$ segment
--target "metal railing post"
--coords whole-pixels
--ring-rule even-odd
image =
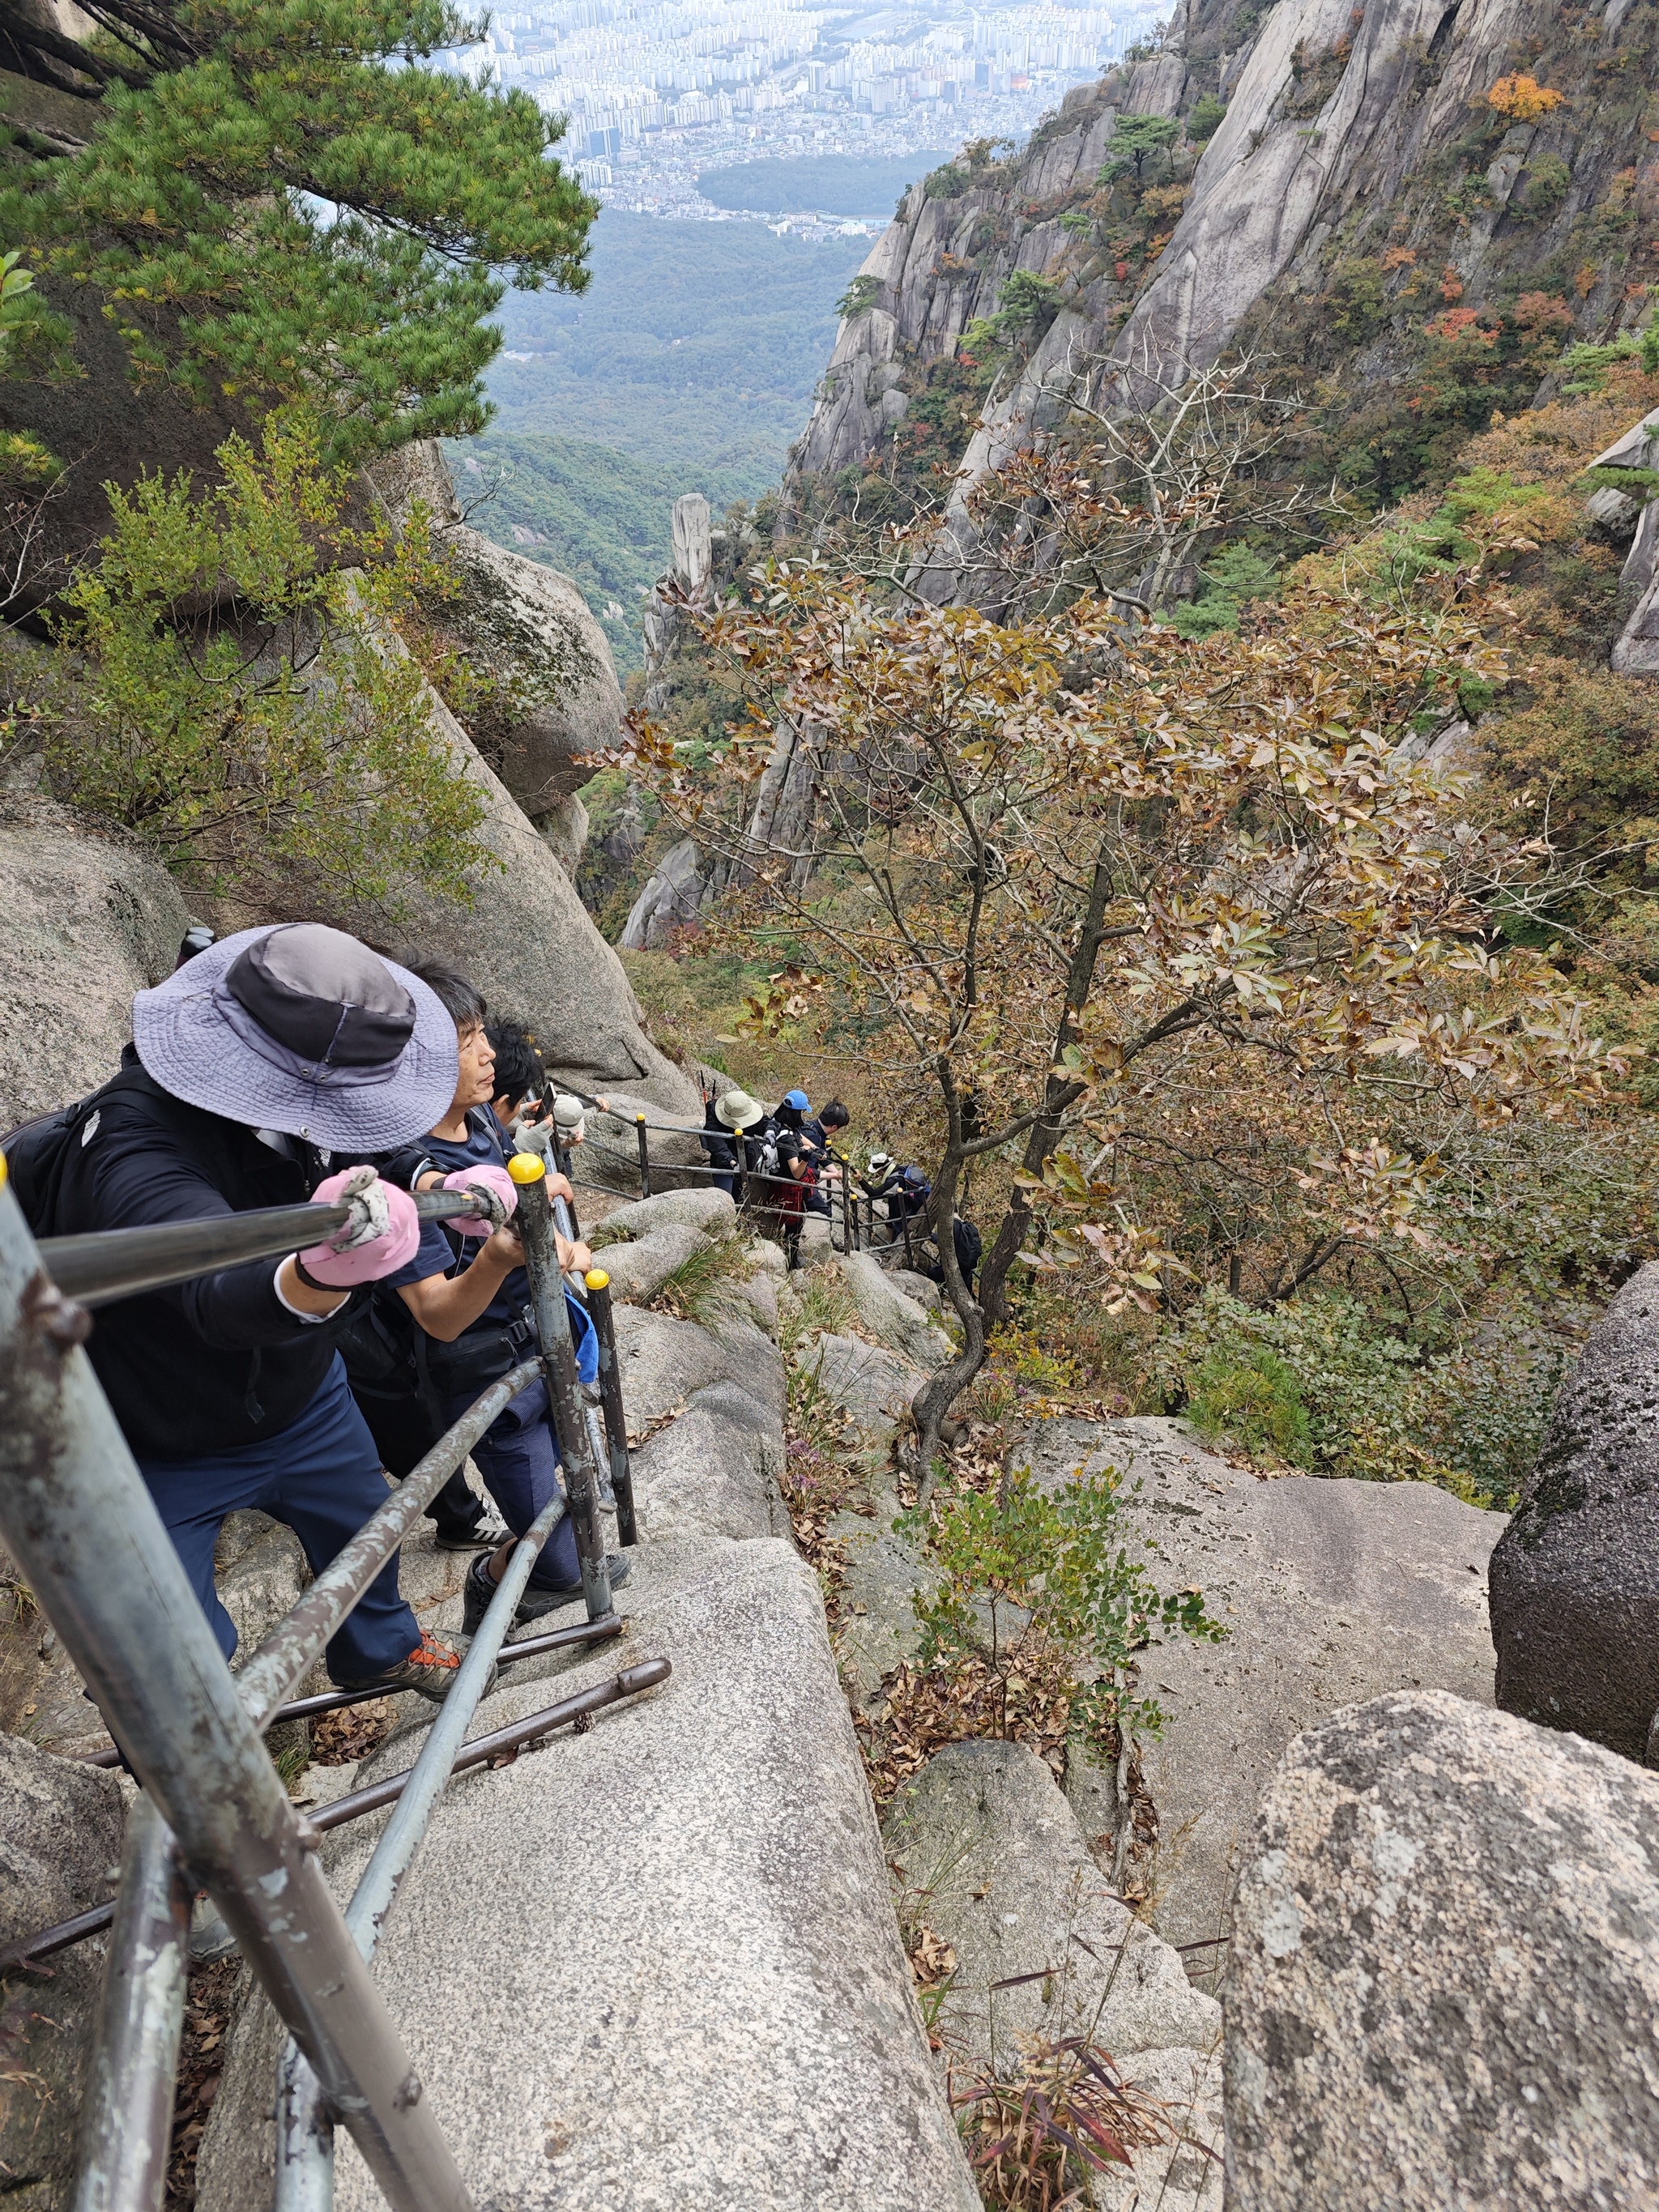
[[[139,1796],[129,1816],[99,2017],[81,2116],[72,2212],[160,2212],[165,2197],[186,1980],[191,1893],[170,1831],[149,1796]]]
[[[519,1201],[514,1221],[525,1251],[555,1430],[563,1464],[565,1486],[579,1553],[583,1588],[590,1619],[611,1613],[611,1598],[600,1516],[599,1476],[589,1435],[556,1246],[553,1212],[546,1187],[546,1170],[538,1155],[520,1153],[512,1157],[507,1170],[518,1188]]]
[[[358,1883],[346,1912],[346,1925],[365,1966],[373,1962],[386,1919],[425,1833],[433,1806],[449,1778],[475,1711],[495,1677],[497,1657],[539,1552],[563,1514],[556,1495],[518,1542],[478,1630]],[[333,2199],[334,2128],[314,2070],[295,2041],[289,2041],[279,2063],[276,2198],[277,2212],[328,2212]]]
[[[316,1832],[301,1822],[278,1778],[83,1351],[91,1318],[64,1299],[44,1270],[15,1199],[0,1191],[0,1532],[197,1882],[206,1887],[275,2008],[303,2048],[396,2212],[468,2212],[466,2191],[391,2017],[350,1937],[315,1856]]]
[[[598,1267],[586,1274],[587,1310],[599,1342],[599,1376],[612,1488],[617,1502],[619,1542],[627,1547],[637,1544],[636,1520],[625,1413],[623,1402],[609,1274]]]
[[[642,1197],[648,1198],[653,1196],[646,1117],[641,1114],[635,1116],[639,1166]]]

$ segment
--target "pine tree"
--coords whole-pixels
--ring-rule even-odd
[[[1138,184],[1142,179],[1145,161],[1150,155],[1168,150],[1181,136],[1181,126],[1175,118],[1163,115],[1127,113],[1119,115],[1108,146],[1108,157],[1099,173],[1099,183],[1105,187],[1133,169]]]
[[[0,27],[29,73],[86,101],[88,141],[76,151],[45,139],[15,135],[0,209],[0,236],[25,246],[47,276],[97,287],[125,341],[136,381],[170,378],[201,399],[216,392],[259,405],[301,398],[330,425],[333,459],[353,458],[414,437],[472,432],[488,418],[481,378],[501,339],[483,321],[506,287],[584,289],[586,237],[598,207],[549,154],[563,131],[521,92],[477,85],[422,66],[439,51],[472,43],[480,30],[446,0],[96,0],[97,31],[82,43],[24,21],[8,0],[0,0]]]

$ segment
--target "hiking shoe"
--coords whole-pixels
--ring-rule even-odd
[[[574,1585],[527,1589],[514,1617],[519,1624],[532,1621],[582,1601],[585,1595],[580,1581]],[[631,1561],[623,1555],[606,1553],[606,1564],[613,1592],[626,1582],[631,1571]]]
[[[480,1558],[468,1572],[465,1592],[463,1633],[468,1637],[476,1636],[499,1586],[489,1575],[486,1559]],[[580,1581],[574,1585],[527,1589],[514,1614],[514,1625],[526,1624],[583,1600],[584,1593]],[[606,1553],[612,1591],[627,1581],[632,1563],[624,1556]]]
[[[491,1520],[486,1515],[470,1531],[438,1531],[434,1537],[434,1548],[450,1552],[494,1551],[510,1540],[510,1532],[503,1526]]]
[[[470,1638],[477,1634],[499,1585],[488,1573],[489,1554],[484,1554],[475,1559],[465,1577],[462,1633]]]
[[[460,1656],[450,1645],[424,1631],[419,1646],[403,1662],[380,1676],[366,1680],[342,1682],[341,1687],[356,1692],[372,1691],[388,1692],[413,1691],[434,1702],[442,1702],[453,1686],[460,1667]]]

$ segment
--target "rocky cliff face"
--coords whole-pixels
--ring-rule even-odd
[[[1419,384],[1433,348],[1462,343],[1510,362],[1528,391],[1562,343],[1606,337],[1644,313],[1659,191],[1652,89],[1659,10],[1648,0],[1563,9],[1527,0],[1289,0],[1260,11],[1224,0],[1188,0],[1164,51],[1071,94],[1016,163],[974,149],[913,191],[865,265],[864,310],[843,321],[812,417],[791,464],[798,501],[815,480],[884,462],[921,428],[949,434],[951,395],[967,440],[950,458],[981,471],[1024,441],[1069,392],[1131,403],[1157,373],[1203,367],[1235,343],[1256,346],[1308,382],[1316,414],[1344,420],[1348,475],[1390,490],[1411,477],[1401,447],[1432,435]],[[1054,285],[1021,352],[989,392],[962,397],[958,342],[971,323],[996,314],[1011,276],[1024,270]],[[1188,135],[1103,187],[1099,174],[1125,115],[1179,117]],[[1492,88],[1519,72],[1546,94],[1538,113],[1525,93],[1493,106]]]

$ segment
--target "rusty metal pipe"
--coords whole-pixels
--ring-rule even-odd
[[[466,2191],[396,2027],[331,1896],[313,1847],[315,1839],[289,1802],[81,1345],[91,1320],[50,1281],[15,1198],[0,1192],[0,1533],[198,1883],[206,1887],[277,2014],[302,2044],[394,2212],[471,2212]]]
[[[605,1682],[465,1745],[454,1761],[452,1772],[462,1772],[669,1679],[672,1663],[664,1656],[639,1662]],[[345,1796],[317,1810],[312,1818],[318,1829],[332,1829],[380,1808],[400,1795],[410,1777],[408,1770]]]
[[[629,1667],[611,1680],[464,1746],[451,1771],[459,1772],[665,1679],[672,1670],[667,1659],[653,1659]],[[0,1978],[108,1929],[114,1916],[115,1900],[109,1900],[0,1952]],[[330,1830],[390,1802],[402,1791],[410,1769],[347,1795],[312,1814],[312,1825],[319,1831]],[[503,1648],[497,1662],[533,1656],[552,1645],[554,1639],[547,1637]],[[614,1627],[600,1624],[608,1636],[620,1632],[619,1620]],[[567,1638],[573,1632],[557,1632]]]
[[[622,1634],[624,1625],[621,1617],[614,1614],[504,1644],[498,1656],[498,1665],[505,1666],[565,1647],[604,1640]],[[317,1717],[327,1713],[378,1700],[388,1694],[384,1689],[372,1688],[362,1690],[338,1690],[292,1701],[277,1708],[264,1724],[268,1728],[282,1722]],[[119,1753],[112,1747],[82,1755],[74,1754],[78,1763],[106,1769],[119,1766]],[[0,1963],[12,1954],[0,1954]]]
[[[129,1817],[124,1844],[120,1893],[110,1909],[114,1922],[91,2059],[81,2111],[72,2212],[161,2212],[165,2196],[186,1980],[191,1891],[169,1830],[150,1799],[141,1796]]]

